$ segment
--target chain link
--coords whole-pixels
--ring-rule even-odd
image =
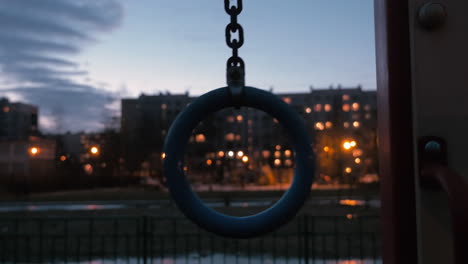
[[[240,67],[243,71],[245,67],[244,61],[238,56],[238,49],[243,46],[244,40],[244,34],[242,26],[237,22],[237,17],[242,11],[243,7],[242,0],[236,0],[237,2],[235,6],[232,6],[230,0],[225,0],[224,5],[226,13],[230,15],[231,22],[226,26],[225,34],[227,46],[232,49],[232,56],[228,59],[227,64],[228,72],[231,67]],[[238,36],[237,38],[233,38],[233,34],[237,34]]]

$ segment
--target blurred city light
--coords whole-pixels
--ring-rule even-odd
[[[243,156],[242,159],[243,162],[246,163],[250,160],[249,159],[248,156]]]
[[[66,156],[62,155],[61,157],[60,155],[60,161],[62,161],[62,162],[66,160],[67,159]]]
[[[233,151],[229,151],[228,154],[229,157],[233,157],[234,156],[234,152]]]
[[[211,159],[207,159],[209,160],[206,160],[206,164],[209,166],[213,165],[212,164],[212,160]]]
[[[29,153],[34,156],[35,154],[36,156],[39,152],[39,148],[37,147],[32,147],[29,149]]]
[[[91,154],[96,155],[99,153],[99,148],[95,146],[92,146],[90,150]]]
[[[281,164],[281,160],[279,159],[275,159],[274,162],[275,167],[276,166],[280,166]]]
[[[350,172],[351,174],[352,170],[350,167],[346,167],[345,172],[349,174]]]
[[[345,143],[344,141],[343,148],[346,150],[352,149],[350,148],[352,147],[350,142],[346,141]]]
[[[244,155],[243,151],[238,151],[237,154],[238,157],[242,157]]]
[[[218,157],[222,158],[223,156],[224,158],[224,152],[223,151],[219,151],[218,153]]]

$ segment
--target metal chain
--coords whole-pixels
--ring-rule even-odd
[[[237,4],[235,6],[231,6],[231,0],[224,0],[225,10],[230,16],[231,21],[226,27],[225,33],[226,41],[227,46],[232,49],[232,56],[228,59],[227,64],[228,69],[236,66],[241,67],[243,70],[245,67],[244,61],[238,56],[238,49],[243,45],[244,41],[244,37],[242,25],[238,24],[237,17],[242,11],[243,7],[242,0],[237,0]],[[232,35],[238,32],[238,38],[233,38]]]
[[[243,60],[239,57],[238,53],[238,49],[243,45],[244,41],[244,37],[242,25],[238,24],[237,17],[242,11],[242,0],[237,0],[237,4],[235,6],[231,6],[231,0],[224,0],[225,7],[225,11],[230,15],[231,22],[226,26],[225,34],[227,46],[232,49],[232,55],[227,61],[227,68],[226,72],[227,84],[232,97],[238,108],[241,103],[243,92],[243,88],[245,84],[245,65]],[[238,37],[233,39],[233,34],[237,33]]]

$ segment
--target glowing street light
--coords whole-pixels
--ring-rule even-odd
[[[346,141],[345,143],[344,141],[343,148],[346,150],[352,149],[350,148],[352,147],[350,142]]]
[[[246,163],[250,160],[249,159],[248,156],[243,156],[242,159],[243,162]]]
[[[99,148],[95,146],[92,146],[90,150],[91,154],[96,155],[99,153]]]
[[[32,147],[29,149],[29,153],[33,156],[37,155],[39,152],[40,151],[38,147]]]

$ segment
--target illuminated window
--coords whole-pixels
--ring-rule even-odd
[[[250,160],[249,159],[248,156],[243,156],[242,159],[243,162],[246,163]]]
[[[290,157],[292,153],[291,150],[286,150],[285,149],[284,154],[286,157]]]
[[[292,165],[292,160],[288,159],[286,160],[285,161],[285,165],[289,167],[293,166]]]
[[[276,145],[275,148],[277,150],[281,150],[281,146],[280,145]]]
[[[329,152],[330,151],[330,147],[326,146],[322,149],[326,152]]]
[[[314,110],[317,112],[320,112],[322,109],[322,105],[321,104],[317,104],[314,106]]]
[[[310,107],[306,107],[308,108],[305,108],[305,112],[308,114],[309,114],[313,111],[312,110]]]
[[[280,158],[281,156],[281,152],[279,151],[275,151],[274,155],[276,158]]]
[[[241,139],[241,135],[237,134],[235,137],[236,141],[240,141]]]
[[[218,157],[222,157],[220,158],[224,157],[224,152],[223,151],[219,151],[218,153]]]
[[[235,139],[235,135],[232,133],[228,133],[227,135],[226,133],[225,139],[228,141],[234,141]]]
[[[345,170],[345,172],[349,174],[350,173],[352,172],[352,169],[349,167],[348,166]]]
[[[360,124],[358,121],[354,121],[353,124],[353,126],[357,128],[358,126],[359,128]]]
[[[242,122],[243,120],[243,116],[242,115],[238,115],[236,118],[238,122]]]
[[[289,97],[284,97],[283,100],[285,103],[290,104],[291,102],[291,98]]]
[[[270,154],[270,151],[266,150],[263,150],[262,153],[263,158],[269,158]]]
[[[85,164],[83,167],[83,171],[84,169],[85,173],[89,175],[93,173],[93,166],[90,164]]]
[[[281,164],[281,160],[279,159],[275,159],[274,162],[275,167],[276,166],[280,166]]]
[[[353,157],[357,157],[362,156],[363,152],[361,149],[357,149],[353,150],[353,154],[352,152]]]
[[[66,156],[62,155],[61,157],[60,155],[60,161],[62,161],[62,162],[66,160],[67,159]]]
[[[234,117],[232,116],[228,116],[227,118],[227,122],[232,123],[234,122]]]
[[[332,109],[331,105],[330,104],[326,104],[324,105],[324,109],[326,112],[330,112]]]
[[[325,123],[325,125],[327,129],[332,128],[333,125],[332,122],[328,121]]]
[[[165,104],[161,104],[161,108],[162,110],[166,110],[167,109],[167,105]]]
[[[205,142],[206,139],[204,135],[202,134],[197,134],[195,138],[195,140],[197,143],[201,143]]]
[[[366,111],[370,111],[371,110],[371,106],[368,104],[367,103],[364,107],[364,108]]]
[[[348,101],[350,98],[350,96],[346,94],[342,95],[342,100],[344,101]]]
[[[234,157],[234,152],[233,151],[229,151],[228,154],[229,157]]]
[[[350,105],[348,104],[343,104],[342,109],[344,112],[349,112],[350,110]]]
[[[344,122],[343,124],[344,128],[349,128],[350,125],[349,122]]]
[[[212,160],[211,159],[207,159],[209,160],[206,160],[206,164],[209,166],[213,165],[212,164]]]
[[[243,151],[238,151],[237,154],[238,157],[242,157],[244,155]]]
[[[366,119],[371,119],[371,114],[370,113],[366,113],[365,116]]]
[[[321,122],[317,122],[315,125],[315,129],[317,130],[321,130],[320,131],[325,129],[325,127],[323,123]]]
[[[355,161],[356,164],[360,164],[361,163],[361,159],[360,158],[356,158]]]
[[[3,112],[7,113],[8,111],[9,113],[10,109],[8,106],[4,106],[3,108]]]
[[[356,102],[352,104],[352,107],[353,111],[359,111],[360,106],[358,102],[357,104]]]

